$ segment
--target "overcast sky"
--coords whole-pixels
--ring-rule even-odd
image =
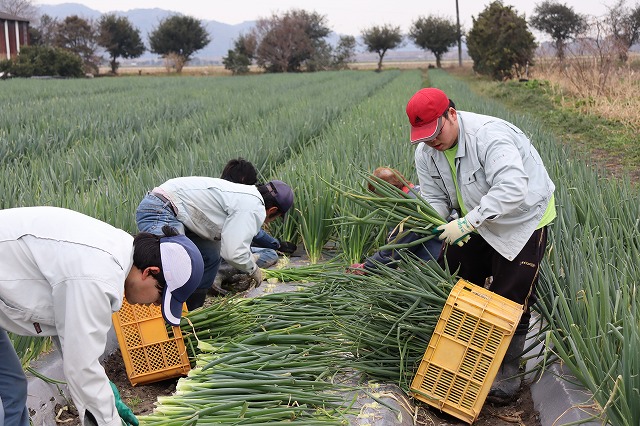
[[[174,11],[201,19],[213,20],[229,24],[235,24],[270,16],[274,13],[281,13],[294,8],[317,12],[326,16],[328,26],[334,31],[341,34],[359,35],[362,30],[373,25],[391,24],[400,26],[402,32],[407,32],[413,21],[420,16],[437,15],[447,18],[456,19],[456,0],[261,0],[107,0],[41,0],[35,4],[81,3],[100,12],[123,11],[140,8],[159,8]],[[595,16],[606,14],[607,6],[612,6],[616,0],[559,0],[578,13]],[[458,0],[461,24],[466,31],[472,27],[472,16],[476,16],[491,2],[487,0]],[[512,6],[520,15],[524,14],[529,18],[535,7],[543,0],[503,0],[503,4]],[[628,0],[627,5],[635,5],[634,0]]]

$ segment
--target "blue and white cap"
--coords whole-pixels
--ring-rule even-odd
[[[202,279],[204,268],[203,259],[198,249],[190,239],[183,235],[164,237],[160,239],[160,250],[162,266],[162,270],[166,283],[162,296],[162,313],[164,318],[169,324],[177,326],[180,322],[183,304],[187,299],[198,287]]]

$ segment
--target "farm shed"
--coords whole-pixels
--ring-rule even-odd
[[[29,20],[24,18],[0,12],[0,59],[10,59],[16,56],[20,53],[20,47],[24,45],[29,45],[29,36],[28,32],[29,26]]]

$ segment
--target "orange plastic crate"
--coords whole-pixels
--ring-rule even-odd
[[[171,326],[172,332],[168,332],[159,306],[151,305],[150,306],[129,304],[125,299],[120,310],[112,315],[115,330],[129,380],[133,386],[140,384],[145,384],[185,375],[190,371],[190,365],[186,349],[180,328],[176,326]]]
[[[474,422],[479,414],[500,366],[512,337],[523,313],[523,306],[496,294],[484,288],[461,279],[453,288],[446,302],[417,372],[410,387],[414,397],[470,424]]]

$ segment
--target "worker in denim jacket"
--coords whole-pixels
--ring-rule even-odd
[[[294,197],[292,189],[284,182],[276,180],[258,186],[237,184],[223,179],[199,176],[189,176],[170,179],[147,193],[136,210],[136,222],[140,231],[156,233],[165,225],[170,225],[193,241],[198,248],[204,261],[204,275],[198,288],[187,300],[187,309],[192,310],[202,306],[217,274],[222,259],[237,269],[249,275],[258,285],[262,280],[262,271],[256,263],[250,249],[251,240],[260,230],[263,225],[285,215],[292,206]]]
[[[251,250],[253,254],[258,256],[256,262],[262,269],[271,266],[277,262],[278,258],[278,253],[289,255],[293,254],[297,250],[297,246],[294,242],[283,241],[270,235],[266,230],[261,229],[251,242]],[[258,182],[258,172],[254,165],[249,161],[241,157],[229,160],[223,169],[220,177],[229,181],[246,185],[256,185]]]

